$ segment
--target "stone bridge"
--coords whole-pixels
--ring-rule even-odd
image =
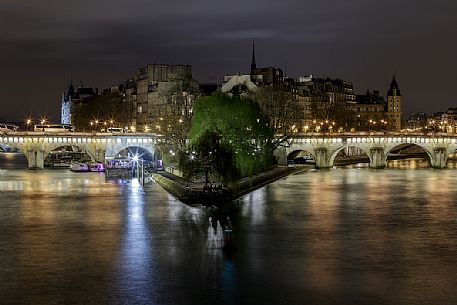
[[[281,165],[287,164],[287,156],[294,151],[303,150],[308,151],[315,159],[316,168],[329,168],[333,166],[335,158],[339,152],[347,147],[357,147],[364,151],[370,160],[370,167],[375,168],[385,168],[388,154],[395,148],[402,144],[414,144],[424,149],[430,160],[430,163],[433,168],[445,168],[449,154],[454,152],[457,148],[457,135],[445,134],[415,134],[393,133],[362,133],[340,134],[298,134],[290,140],[290,146],[278,148],[276,154]]]
[[[107,133],[79,133],[75,132],[63,133],[37,132],[10,132],[9,134],[0,134],[0,144],[7,145],[20,150],[27,157],[29,168],[35,168],[42,169],[44,166],[44,158],[52,151],[63,146],[70,146],[77,147],[86,152],[90,155],[93,161],[103,162],[105,159],[114,157],[121,151],[130,147],[139,147],[144,149],[155,156],[155,145],[158,140],[158,135],[151,133],[121,133],[117,134]]]

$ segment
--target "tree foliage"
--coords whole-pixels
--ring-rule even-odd
[[[232,181],[265,169],[274,163],[272,139],[274,139],[274,129],[269,124],[269,120],[257,103],[249,99],[241,99],[237,97],[232,97],[217,91],[212,96],[199,98],[194,105],[194,115],[189,135],[190,143],[196,154],[197,159],[202,163],[206,162],[213,172],[217,174],[225,181]]]

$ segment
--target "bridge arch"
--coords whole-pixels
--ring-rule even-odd
[[[289,164],[296,164],[305,163],[308,161],[315,160],[315,157],[314,152],[307,149],[296,149],[294,150],[289,152],[287,156],[288,165]]]
[[[355,148],[359,153],[362,152],[364,153],[362,154],[368,158],[368,163],[372,164],[371,159],[371,158],[368,152],[367,153],[367,149],[368,148],[363,145],[356,143],[352,144],[347,144],[340,147],[333,151],[334,152],[330,155],[330,159],[329,162],[330,166],[334,166],[337,156],[346,150],[352,149]],[[363,163],[367,163],[365,162],[360,162]]]
[[[415,157],[425,157],[432,166],[432,162],[433,154],[428,146],[421,143],[402,143],[386,148],[385,159],[387,165],[387,162],[392,155],[395,154],[397,155],[397,159],[402,157],[402,155],[407,153],[406,157],[410,158]]]
[[[452,147],[454,148],[451,148],[448,154],[447,162],[446,163],[446,167],[451,168],[457,169],[457,147]]]
[[[44,160],[44,165],[47,166],[51,165],[53,160],[54,159],[59,160],[59,154],[61,159],[63,156],[68,157],[68,161],[74,161],[76,160],[84,162],[92,162],[97,160],[93,152],[81,145],[61,145],[57,144],[52,146],[48,146],[43,150]]]
[[[28,168],[28,162],[27,155],[22,152],[23,151],[8,148],[4,148],[6,149],[0,155],[0,170],[5,169],[24,169]]]
[[[155,156],[154,152],[147,148],[135,145],[131,145],[133,146],[128,146],[115,153],[114,157],[129,157],[138,156],[139,159],[141,159],[149,161],[153,161],[155,157]]]

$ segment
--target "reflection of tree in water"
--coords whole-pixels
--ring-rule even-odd
[[[207,243],[208,241],[207,247],[211,249],[212,248],[222,248],[224,239],[223,236],[223,230],[222,226],[217,218],[213,217],[209,217],[208,236]]]
[[[231,218],[225,213],[219,211],[214,213],[209,217],[208,234],[208,248],[215,248],[222,249],[226,251],[231,251],[237,249],[234,242],[233,229]]]

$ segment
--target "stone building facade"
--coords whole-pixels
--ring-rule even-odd
[[[104,90],[93,105],[98,121],[110,121],[117,116],[110,113],[110,109],[122,109],[121,117],[116,117],[114,125],[124,128],[130,131],[147,132],[155,131],[161,132],[177,122],[166,122],[166,112],[172,108],[177,111],[176,115],[189,115],[192,111],[192,105],[198,94],[198,83],[192,79],[192,65],[150,64],[145,67],[137,69],[134,76],[128,79],[124,83],[112,86]],[[75,91],[71,84],[67,93],[62,96],[62,123],[71,123],[72,109],[76,102],[89,101],[86,88],[79,88]],[[84,122],[80,119],[78,129],[87,129],[87,119],[84,115]],[[99,109],[101,103],[105,103],[106,115],[102,115],[104,109]],[[169,107],[172,102],[174,107]],[[94,92],[93,96],[98,95]]]
[[[354,130],[365,131],[373,130],[377,130],[381,131],[387,129],[387,120],[385,110],[385,101],[383,96],[380,96],[379,90],[372,90],[374,91],[367,90],[365,94],[356,96],[356,103],[354,106],[354,112],[355,118],[354,123]]]
[[[312,76],[304,76],[297,79],[285,79],[285,87],[293,92],[296,100],[299,105],[300,113],[296,125],[299,126],[298,131],[302,132],[315,131],[323,131],[332,132],[345,130],[352,126],[353,110],[353,105],[355,102],[355,97],[352,83],[340,79],[322,78],[316,78]]]
[[[132,123],[138,131],[151,131],[162,132],[170,128],[175,122],[169,122],[169,112],[173,111],[175,117],[178,117],[180,112],[184,117],[189,117],[192,111],[192,105],[198,94],[198,83],[192,77],[192,66],[185,65],[151,64],[144,68],[138,69],[135,76],[136,84],[136,88],[135,119]]]

